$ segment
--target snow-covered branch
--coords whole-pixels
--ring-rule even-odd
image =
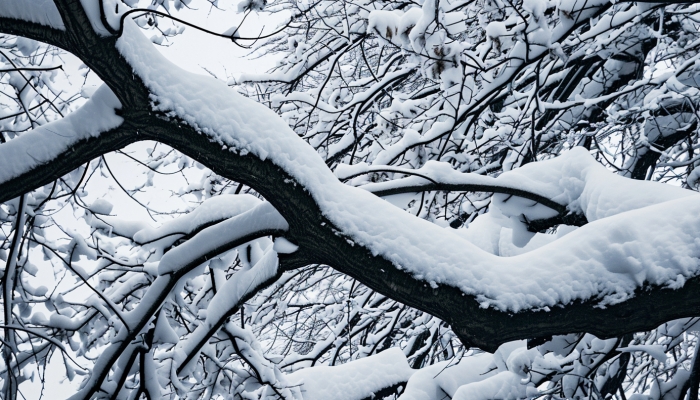
[[[110,32],[128,5],[110,1],[57,0],[43,21],[19,9],[16,2],[1,10],[0,31],[41,40],[40,29],[59,31],[55,44],[76,55],[106,83],[81,108],[50,124],[33,124],[28,111],[7,118],[27,118],[0,145],[0,214],[2,250],[22,238],[7,263],[3,291],[6,326],[15,318],[46,337],[5,330],[5,371],[20,368],[30,357],[29,344],[46,353],[57,341],[69,344],[80,360],[89,358],[91,345],[100,351],[76,399],[88,399],[103,390],[114,397],[164,394],[217,397],[224,386],[242,396],[296,398],[325,397],[325,389],[354,400],[401,388],[403,399],[427,397],[478,398],[526,397],[541,394],[546,381],[566,397],[599,392],[602,399],[620,389],[620,374],[601,365],[626,368],[631,352],[645,352],[659,362],[667,362],[660,353],[678,348],[678,341],[658,350],[659,336],[629,338],[629,333],[650,330],[672,319],[699,315],[700,208],[696,191],[698,159],[697,6],[597,1],[473,3],[425,0],[422,6],[362,1],[310,7],[278,0],[276,11],[297,7],[287,35],[274,35],[258,47],[288,55],[269,76],[246,75],[274,111],[210,77],[192,74],[169,62],[140,31],[158,23],[147,14],[124,18],[120,37]],[[114,181],[105,153],[145,139],[169,148],[130,157],[145,171],[146,183],[133,190],[117,185],[133,199],[154,184],[153,174],[182,174],[188,188],[169,192],[188,201],[157,216],[167,220],[155,228],[114,215],[107,201],[84,202],[86,181],[106,168]],[[369,372],[370,359],[394,369],[347,389],[336,376]],[[35,262],[54,263],[55,288],[34,287]],[[63,216],[51,214],[69,203],[84,230],[64,229]],[[27,78],[0,82],[25,106],[21,87],[35,82]],[[519,339],[538,339],[541,350],[527,350]],[[202,165],[205,177],[197,184],[187,174]],[[27,305],[47,304],[48,318]],[[324,389],[318,375],[338,383]],[[671,335],[676,338],[691,329],[688,323]],[[686,345],[677,364],[691,359]],[[690,378],[676,372],[679,389]],[[416,373],[405,362],[417,367],[439,362]],[[259,2],[248,2],[242,9],[262,8]],[[473,354],[472,345],[495,354]],[[285,377],[283,372],[314,364]],[[459,354],[471,354],[452,368]],[[570,347],[566,334],[577,334]]]

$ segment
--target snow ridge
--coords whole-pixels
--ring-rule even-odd
[[[596,163],[582,150],[573,150],[569,156],[523,168],[499,179],[527,179],[530,190],[537,190],[573,207],[579,207],[593,222],[543,247],[514,257],[502,258],[486,252],[453,232],[421,219],[413,217],[366,191],[341,184],[318,154],[300,138],[271,110],[234,92],[223,83],[211,78],[186,72],[166,60],[139,31],[134,23],[127,21],[117,47],[151,91],[154,109],[185,121],[232,152],[251,153],[262,159],[269,159],[289,174],[309,191],[326,217],[349,238],[431,285],[451,285],[477,298],[483,306],[516,312],[524,309],[541,308],[598,297],[602,306],[621,302],[633,295],[634,290],[644,283],[676,288],[698,273],[700,247],[700,203],[696,197],[666,186],[651,186],[640,199],[633,199],[615,188],[621,181],[590,163]],[[581,171],[582,162],[591,164]],[[503,211],[514,213],[523,208]]]

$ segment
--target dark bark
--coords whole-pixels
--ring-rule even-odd
[[[662,154],[661,152],[673,146],[679,142],[684,140],[697,129],[697,121],[693,121],[686,129],[679,130],[667,136],[661,136],[650,145],[656,148],[657,152],[650,149],[644,149],[645,151],[637,160],[632,169],[631,176],[634,179],[638,179],[642,180],[647,177],[649,169],[654,167]]]
[[[381,197],[404,193],[408,193],[428,191],[467,191],[500,193],[525,198],[546,206],[556,211],[559,214],[552,218],[537,220],[527,220],[523,221],[531,232],[539,232],[558,225],[563,224],[575,226],[582,226],[589,222],[584,215],[570,212],[567,207],[539,194],[505,186],[492,185],[458,184],[436,183],[427,181],[423,184],[419,184],[389,189],[372,191],[376,195]]]
[[[377,400],[384,399],[392,395],[399,395],[405,388],[407,382],[400,382],[388,387],[382,389],[374,393],[370,396],[363,399],[364,400]]]
[[[1,20],[0,31],[22,35],[57,45],[78,56],[100,76],[122,102],[125,121],[122,126],[97,138],[80,142],[69,152],[51,163],[40,166],[15,179],[0,184],[0,201],[5,201],[48,183],[95,157],[139,140],[155,140],[171,146],[210,168],[217,174],[250,186],[272,203],[288,222],[290,227],[285,236],[301,247],[298,253],[280,257],[285,268],[294,268],[313,263],[326,264],[356,279],[376,291],[410,306],[439,317],[449,324],[465,345],[493,351],[502,343],[519,339],[577,332],[588,332],[603,338],[652,329],[664,321],[700,314],[700,278],[690,278],[680,290],[646,287],[637,290],[634,297],[620,304],[603,308],[597,307],[599,298],[554,307],[549,311],[524,310],[518,313],[504,312],[491,308],[483,309],[473,296],[466,295],[457,288],[445,285],[435,289],[408,273],[398,269],[389,261],[361,246],[351,244],[323,214],[310,194],[302,185],[289,183],[292,178],[269,160],[261,160],[250,154],[244,156],[231,153],[180,121],[164,119],[152,113],[147,90],[114,46],[117,38],[97,36],[92,30],[78,0],[56,0],[68,30],[52,39],[53,30],[18,21]],[[103,370],[93,386],[84,389],[86,398],[95,394],[109,371]],[[135,336],[147,324],[145,319],[133,328]],[[254,238],[244,238],[231,244],[232,248]],[[124,351],[132,339],[121,343]],[[283,234],[279,232],[263,232],[259,234]],[[153,304],[154,312],[160,304]]]
[[[685,394],[689,389],[688,400],[698,400],[698,391],[700,384],[700,358],[698,354],[697,348],[692,360],[692,364],[689,378],[680,393]]]
[[[445,286],[434,289],[424,282],[397,268],[390,262],[360,246],[349,244],[346,237],[337,234],[340,230],[324,217],[309,192],[301,186],[286,183],[292,178],[268,160],[262,161],[251,155],[239,156],[222,150],[218,144],[210,142],[205,136],[181,131],[191,129],[185,126],[175,129],[170,122],[161,121],[161,126],[151,128],[157,132],[159,140],[198,160],[218,174],[253,187],[267,199],[288,221],[291,229],[285,236],[305,250],[313,263],[327,264],[381,293],[410,306],[432,314],[448,322],[465,344],[493,351],[502,343],[519,339],[576,332],[588,332],[604,339],[629,333],[652,329],[667,320],[697,315],[700,310],[700,299],[693,294],[700,288],[700,278],[690,279],[683,288],[677,290],[649,287],[638,289],[633,298],[622,303],[604,308],[597,307],[598,299],[564,305],[545,311],[523,311],[515,314],[481,307],[474,297],[465,295],[457,288]],[[685,304],[682,309],[676,304]]]

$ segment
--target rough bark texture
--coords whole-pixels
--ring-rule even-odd
[[[327,264],[387,296],[440,318],[448,323],[465,344],[493,351],[502,343],[513,340],[576,332],[588,332],[603,338],[650,329],[665,321],[700,314],[700,278],[690,279],[679,291],[652,287],[640,288],[633,298],[623,303],[605,308],[597,307],[597,299],[554,307],[551,311],[526,311],[513,313],[481,308],[477,301],[454,287],[442,286],[436,289],[396,268],[387,260],[358,245],[351,245],[323,215],[310,194],[300,185],[289,183],[292,178],[268,160],[263,161],[249,154],[244,156],[233,154],[179,121],[167,120],[152,113],[147,90],[115,48],[116,37],[99,37],[93,32],[78,0],[56,0],[66,25],[66,32],[16,20],[0,19],[0,31],[47,42],[63,48],[79,57],[102,78],[122,102],[123,125],[94,139],[81,142],[55,162],[40,166],[11,181],[0,183],[0,201],[5,201],[44,185],[100,155],[140,140],[155,140],[173,147],[227,178],[249,185],[271,202],[289,223],[290,229],[284,235],[301,248],[297,254],[280,258],[287,269],[314,263]],[[460,187],[456,190],[477,190],[481,189]],[[541,197],[542,204],[555,203]],[[429,185],[419,190],[435,190]],[[90,396],[100,387],[98,383],[92,390]],[[527,197],[524,193],[510,193]],[[560,213],[566,212],[559,206]]]

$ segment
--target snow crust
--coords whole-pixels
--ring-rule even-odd
[[[52,0],[3,0],[0,4],[0,16],[5,17],[32,22],[47,26],[61,30],[66,30],[57,8]]]
[[[287,380],[291,385],[299,385],[303,396],[305,400],[327,399],[348,400],[359,400],[370,397],[381,389],[405,382],[416,372],[410,368],[402,351],[397,348],[392,348],[375,355],[360,359],[338,366],[320,366],[302,369],[286,376]]]
[[[184,216],[168,221],[157,228],[148,227],[140,230],[133,235],[135,241],[142,244],[154,241],[164,237],[178,234],[183,235],[189,234],[200,227],[211,223],[225,220],[236,216],[260,204],[261,200],[251,195],[246,194],[230,195],[225,194],[208,199],[192,211]]]
[[[325,216],[348,238],[433,286],[450,285],[476,297],[482,306],[517,312],[524,309],[549,307],[578,300],[599,299],[602,306],[627,300],[644,282],[676,289],[697,273],[700,252],[700,203],[696,194],[661,184],[624,182],[595,164],[585,150],[576,149],[557,159],[531,164],[498,178],[501,182],[520,185],[567,205],[571,210],[580,209],[592,222],[554,242],[527,253],[505,258],[490,254],[456,234],[427,221],[413,217],[366,191],[341,184],[317,153],[291,130],[273,111],[230,90],[222,81],[186,72],[164,59],[133,23],[128,22],[116,46],[151,90],[154,109],[183,120],[229,151],[242,154],[251,153],[264,160],[268,159],[290,175],[311,194]],[[522,204],[514,210],[507,208],[508,199],[500,199],[503,214],[526,213]]]
[[[79,141],[99,136],[103,132],[117,127],[123,122],[123,118],[115,114],[115,110],[121,108],[121,103],[106,85],[102,85],[84,105],[64,118],[36,128],[0,146],[0,157],[3,161],[3,167],[0,171],[0,182],[4,182],[17,177],[36,167],[50,162],[64,153]]]
[[[538,395],[538,391],[527,378],[529,369],[540,370],[544,368],[558,367],[558,363],[549,356],[543,357],[537,349],[527,350],[525,341],[503,343],[495,353],[482,353],[461,358],[456,364],[453,360],[440,362],[417,371],[409,379],[405,390],[398,400],[439,400],[447,398],[462,400],[512,399],[531,398]]]
[[[180,268],[203,254],[207,254],[224,247],[235,238],[242,237],[263,230],[288,230],[288,224],[284,219],[270,203],[264,202],[248,211],[203,230],[194,237],[181,245],[171,250],[163,256],[158,266],[158,274],[162,275],[174,273]]]

